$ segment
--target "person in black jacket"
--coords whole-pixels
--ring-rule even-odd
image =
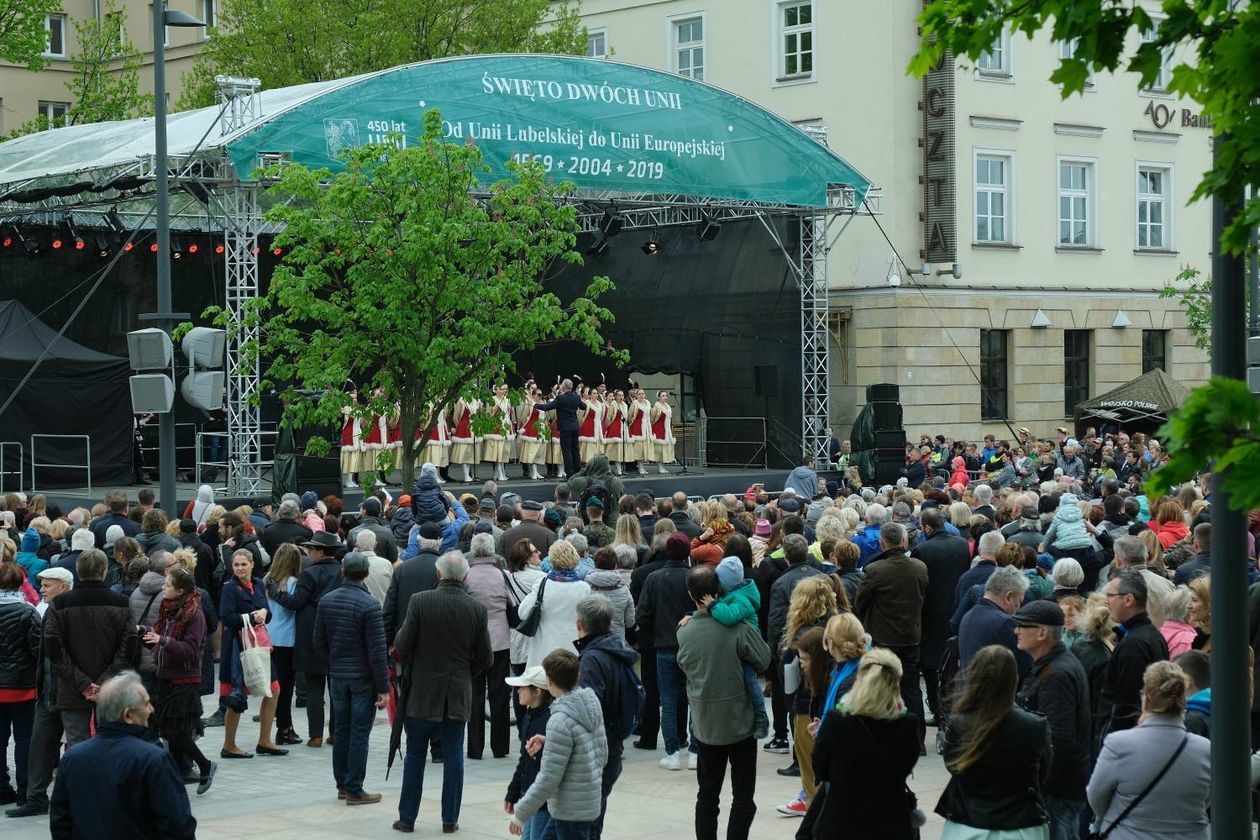
[[[368,755],[368,741],[375,718],[375,708],[385,708],[388,695],[387,653],[381,608],[364,584],[370,568],[368,558],[360,552],[346,554],[342,564],[344,583],[319,601],[313,635],[314,646],[328,662],[330,696],[335,717],[344,722],[333,748],[333,773],[339,796],[344,796],[347,805],[371,804],[381,801],[381,794],[365,792],[363,788]]]
[[[530,742],[537,737],[545,735],[550,713],[551,696],[548,690],[546,674],[541,665],[525,669],[521,675],[506,678],[506,684],[517,688],[518,701],[525,712],[517,712],[522,715],[520,757],[504,799],[504,812],[510,815],[514,813],[515,805],[534,782],[541,767],[542,750],[530,753]],[[525,825],[523,835],[528,840],[540,839],[551,820],[546,804]]]
[[[919,722],[904,710],[900,701],[901,664],[894,652],[876,647],[862,656],[851,690],[843,693],[843,708],[826,710],[817,727],[812,755],[815,777],[826,791],[826,802],[815,819],[823,820],[809,835],[822,840],[862,837],[866,840],[912,840],[917,837],[905,789],[906,779],[919,758]],[[812,823],[808,816],[803,827]]]
[[[0,701],[0,719],[4,724],[0,731],[0,804],[24,804],[27,790],[27,771],[36,697],[36,674],[40,651],[41,621],[34,607],[26,600],[21,591],[26,572],[15,563],[0,564],[0,691],[9,698]],[[16,789],[11,785],[6,759],[10,726],[13,733]]]
[[[109,508],[109,512],[91,522],[89,528],[95,539],[95,547],[104,550],[106,546],[106,534],[110,526],[119,525],[122,529],[125,536],[134,537],[140,532],[140,524],[126,516],[129,508],[126,492],[115,489],[107,492],[104,498],[105,505]]]
[[[249,690],[244,683],[241,661],[243,649],[241,633],[248,621],[253,628],[266,624],[272,617],[263,579],[251,577],[254,557],[245,549],[238,549],[231,559],[232,577],[224,584],[219,611],[224,632],[220,662],[220,694],[226,706],[224,717],[224,741],[220,756],[225,759],[253,758],[253,754],[240,749],[235,742],[241,714],[247,710]],[[289,752],[276,746],[272,738],[272,728],[279,695],[279,684],[275,679],[274,664],[271,675],[271,696],[261,698],[260,727],[256,752],[262,755],[281,756]]]
[[[1151,622],[1146,612],[1147,590],[1145,579],[1139,570],[1125,568],[1107,583],[1105,590],[1106,601],[1112,619],[1121,625],[1116,631],[1120,637],[1108,663],[1100,699],[1099,744],[1109,733],[1136,727],[1141,711],[1141,697],[1145,669],[1153,662],[1169,659],[1167,644],[1161,633]]]
[[[650,639],[656,655],[656,669],[661,710],[661,728],[667,756],[661,762],[666,769],[680,769],[680,760],[676,754],[686,739],[686,696],[683,690],[683,677],[677,663],[678,643],[677,636],[678,622],[693,609],[686,585],[690,542],[684,533],[676,532],[667,539],[666,548],[669,559],[663,567],[649,575],[644,585],[641,600],[637,603],[636,620],[640,639]],[[690,760],[694,761],[696,753],[692,751]]]
[[[569,379],[564,379],[560,385],[560,393],[552,402],[536,404],[538,411],[556,411],[556,426],[559,433],[561,450],[564,460],[565,472],[570,475],[576,475],[581,468],[581,463],[578,442],[580,424],[576,412],[588,408],[577,393],[573,393],[573,382]]]
[[[269,556],[274,557],[280,545],[287,543],[301,545],[312,538],[313,532],[299,522],[300,512],[298,504],[289,499],[280,503],[274,521],[263,529],[259,540]]]
[[[633,743],[636,749],[657,750],[657,740],[660,728],[660,700],[656,669],[654,641],[649,634],[636,635],[635,645],[640,653],[640,670],[645,693],[644,706],[637,731],[638,739]],[[629,587],[633,603],[639,603],[647,578],[658,569],[662,568],[668,560],[667,545],[669,532],[652,536],[652,550],[647,560],[633,570]],[[676,542],[674,551],[682,551],[681,542]],[[681,559],[687,558],[685,552]]]
[[[943,756],[951,777],[934,810],[946,820],[946,832],[951,824],[984,832],[1034,829],[1050,822],[1040,793],[1052,767],[1050,732],[1046,719],[1014,706],[1019,676],[1013,652],[1002,646],[992,645],[977,652],[966,675],[966,687],[949,717],[945,735]]]
[[[921,514],[921,526],[924,537],[910,554],[924,563],[928,571],[928,586],[923,604],[919,670],[927,689],[927,704],[934,718],[940,714],[937,680],[937,670],[951,634],[949,621],[954,605],[954,597],[958,580],[970,569],[971,557],[967,541],[961,537],[953,535],[944,529],[944,518],[939,509],[928,509]]]
[[[269,585],[268,597],[296,613],[295,622],[294,669],[304,674],[307,695],[308,747],[322,747],[325,711],[324,698],[329,664],[315,646],[313,640],[316,613],[320,599],[341,584],[341,569],[334,556],[342,544],[336,536],[325,531],[317,533],[304,544],[310,563],[301,573],[293,593],[280,592],[274,583]],[[328,715],[329,738],[332,739],[336,721],[335,712]],[[226,622],[221,610],[221,618]]]
[[[436,522],[426,522],[419,526],[418,545],[421,553],[404,561],[394,569],[383,607],[384,623],[387,643],[392,645],[397,631],[406,615],[408,605],[415,594],[437,588],[439,578],[436,565],[443,536],[442,525]]]
[[[625,643],[621,636],[612,632],[613,606],[606,596],[594,594],[578,602],[576,615],[577,647],[579,658],[579,688],[591,688],[598,697],[602,711],[608,751],[602,778],[600,815],[591,828],[590,839],[597,840],[601,837],[608,797],[621,773],[624,741],[632,732],[622,730],[619,722],[628,710],[622,709],[622,698],[627,696],[626,683],[633,673],[633,667],[638,657]]]
[[[155,711],[137,673],[130,670],[103,682],[96,699],[97,733],[90,741],[71,747],[62,758],[51,801],[50,826],[52,838],[79,838],[89,840],[127,837],[143,840],[194,840],[196,827],[182,779],[171,754],[144,740],[149,716]]]
[[[1019,707],[1046,717],[1050,729],[1053,752],[1051,768],[1043,790],[1043,799],[1050,817],[1052,837],[1074,837],[1079,830],[1081,814],[1085,807],[1085,789],[1090,773],[1090,753],[1092,726],[1088,680],[1083,666],[1061,641],[1065,622],[1063,610],[1054,601],[1036,600],[1022,607],[1015,615],[1019,648],[1033,658],[1033,668],[1024,680],[1017,697]]]
[[[215,604],[217,604],[220,590],[220,583],[214,577],[215,562],[214,553],[201,539],[197,532],[197,526],[194,520],[188,518],[180,520],[180,546],[194,552],[196,562],[193,572],[197,586],[209,593]]]

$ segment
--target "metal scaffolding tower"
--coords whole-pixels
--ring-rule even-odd
[[[251,303],[259,296],[258,237],[261,220],[255,187],[239,184],[222,193],[221,210],[224,214],[224,251],[228,324],[227,368],[228,492],[234,495],[258,495],[262,475],[261,426],[257,398],[260,380],[258,366],[248,358],[246,347],[257,345],[260,335],[257,317],[250,311]]]

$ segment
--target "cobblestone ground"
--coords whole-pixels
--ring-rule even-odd
[[[331,748],[291,747],[289,756],[222,762],[212,791],[200,798],[188,787],[200,838],[247,836],[269,840],[319,840],[337,838],[384,838],[400,836],[392,830],[402,779],[402,759],[398,757],[387,781],[385,775],[389,730],[383,711],[372,734],[366,789],[385,795],[377,805],[349,807],[337,800],[331,773]],[[686,770],[671,773],[656,766],[664,751],[650,752],[634,749],[627,744],[624,771],[610,799],[605,835],[608,840],[675,840],[692,835],[695,775]],[[487,759],[465,762],[465,783],[459,835],[472,838],[508,838],[507,817],[502,810],[503,797],[516,759]],[[777,775],[776,769],[789,765],[790,757],[758,752],[757,814],[752,831],[752,840],[783,840],[794,836],[800,819],[782,816],[774,809],[796,794],[798,780]],[[923,840],[937,840],[942,821],[931,811],[949,777],[940,759],[930,747],[928,757],[921,758],[911,784],[929,818]],[[426,788],[415,833],[420,836],[440,836],[440,765],[427,765]],[[0,817],[0,837],[11,840],[48,837],[46,818],[12,819]],[[222,728],[209,729],[199,744],[208,757],[217,758],[222,741]],[[237,742],[246,748],[253,743],[247,717]],[[721,818],[724,825],[729,801],[729,780]],[[14,758],[11,743],[6,758],[11,773]],[[297,709],[296,722],[302,735],[303,712]],[[928,730],[928,744],[934,743],[935,730]]]

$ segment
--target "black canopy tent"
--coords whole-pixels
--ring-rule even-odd
[[[1078,433],[1087,425],[1101,425],[1105,428],[1111,428],[1150,432],[1157,431],[1171,413],[1183,405],[1191,389],[1176,381],[1161,369],[1156,368],[1112,390],[1079,404],[1074,411],[1075,426]]]
[[[39,366],[18,396],[0,416],[0,439],[22,446],[4,445],[0,461],[5,489],[17,489],[19,472],[24,473],[24,486],[30,487],[32,453],[39,464],[64,465],[38,467],[38,486],[86,486],[90,459],[91,484],[125,483],[130,479],[132,464],[132,419],[128,383],[130,372],[128,360],[92,350],[57,334],[25,306],[14,300],[0,301],[0,406],[36,361]],[[75,436],[37,438],[32,448],[32,435]]]

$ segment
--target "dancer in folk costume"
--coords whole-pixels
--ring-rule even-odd
[[[630,393],[630,401],[628,405],[627,436],[626,462],[635,464],[640,475],[647,475],[645,463],[652,460],[651,445],[649,433],[649,422],[651,405],[642,389],[635,386]]]
[[[363,446],[359,470],[362,482],[367,485],[369,476],[380,471],[378,457],[381,452],[389,448],[388,440],[388,421],[385,415],[374,413],[363,431]],[[373,399],[379,398],[382,392],[378,389],[373,395]]]
[[[344,421],[340,439],[340,471],[344,488],[351,489],[358,487],[354,477],[360,468],[363,443],[361,422],[354,412],[357,402],[357,392],[352,383],[348,383],[351,388],[349,393],[352,404],[342,407]]]
[[[672,430],[672,408],[669,403],[667,391],[660,391],[650,413],[650,431],[652,447],[652,460],[658,463],[658,471],[662,474],[668,473],[664,465],[675,461],[675,440]]]
[[[617,475],[623,474],[621,465],[625,458],[625,449],[624,436],[625,422],[623,412],[623,405],[618,403],[616,391],[608,391],[605,396],[603,425],[604,451],[610,462],[613,473]]]
[[[446,417],[446,411],[443,407],[432,421],[430,436],[424,447],[421,457],[416,458],[418,463],[431,463],[441,471],[448,466],[451,443],[449,430]],[[432,407],[425,411],[425,418],[431,418]],[[417,432],[417,442],[421,439],[424,430]]]
[[[395,404],[391,413],[386,416],[386,447],[393,452],[394,470],[397,471],[401,470],[402,458],[402,444],[401,409],[399,405]]]
[[[603,437],[602,439],[604,406],[595,389],[585,388],[581,392],[582,402],[586,404],[587,408],[578,412],[580,421],[579,438],[579,453],[583,464],[589,463],[593,457],[603,451]]]
[[[515,408],[515,413],[518,423],[519,460],[523,468],[527,470],[526,477],[535,480],[542,480],[538,465],[546,463],[548,443],[541,438],[540,430],[548,426],[547,413],[539,411],[537,404],[543,402],[542,394],[538,386],[530,386],[525,403]]]
[[[512,408],[508,395],[508,386],[502,382],[493,388],[491,399],[487,404],[487,409],[493,412],[500,425],[499,429],[482,437],[482,460],[494,465],[494,477],[496,481],[507,481],[507,476],[504,468],[510,459],[511,442],[514,437],[514,422]]]
[[[466,483],[474,481],[471,466],[477,462],[477,439],[473,436],[471,420],[472,416],[480,407],[479,400],[466,401],[462,399],[457,400],[452,411],[453,421],[451,435],[450,466],[460,465],[463,469],[461,480]]]

